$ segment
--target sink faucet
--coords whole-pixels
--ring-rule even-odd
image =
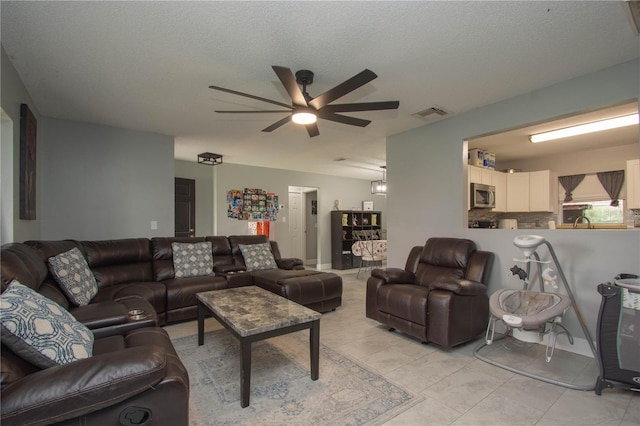
[[[573,225],[573,228],[577,228],[578,223],[580,223],[581,219],[583,219],[587,221],[587,229],[591,228],[591,223],[589,218],[583,215],[580,215],[575,221]]]

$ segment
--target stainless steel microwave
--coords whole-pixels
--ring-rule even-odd
[[[470,189],[471,207],[472,208],[480,209],[479,208],[486,209],[495,208],[495,187],[491,185],[480,184],[476,183],[471,183]]]

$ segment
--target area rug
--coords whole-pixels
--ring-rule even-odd
[[[320,349],[320,377],[316,382],[310,379],[308,332],[299,332],[253,343],[250,406],[245,408],[240,407],[240,388],[239,343],[226,329],[205,333],[203,346],[197,346],[197,336],[184,337],[173,340],[174,345],[189,373],[190,383],[190,425],[375,425],[383,423],[409,408],[422,399],[395,385],[371,370],[321,344]]]

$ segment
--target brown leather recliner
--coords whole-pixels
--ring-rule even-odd
[[[149,327],[127,331],[123,334],[94,339],[93,356],[66,364],[42,369],[31,364],[14,353],[2,343],[0,352],[1,364],[1,405],[0,422],[3,426],[18,425],[40,425],[57,424],[65,426],[78,425],[166,425],[187,426],[189,410],[189,380],[187,371],[177,355],[167,333],[161,328]]]
[[[424,246],[416,246],[411,250],[404,269],[396,268],[374,269],[367,282],[366,297],[366,316],[387,326],[420,339],[423,343],[432,342],[447,348],[472,340],[484,332],[489,316],[487,289],[487,283],[494,257],[493,253],[477,250],[474,242],[466,239],[448,238],[430,238]]]

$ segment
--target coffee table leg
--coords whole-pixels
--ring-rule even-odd
[[[198,300],[197,303],[197,316],[198,338],[198,344],[199,346],[203,345],[204,333],[204,322],[205,314],[204,309],[205,309],[202,303]]]
[[[311,374],[311,380],[318,380],[319,376],[319,352],[320,320],[313,321],[310,330],[310,352]]]
[[[245,408],[245,407],[249,406],[250,396],[250,387],[251,365],[251,342],[244,339],[240,339],[241,353],[241,407]]]

